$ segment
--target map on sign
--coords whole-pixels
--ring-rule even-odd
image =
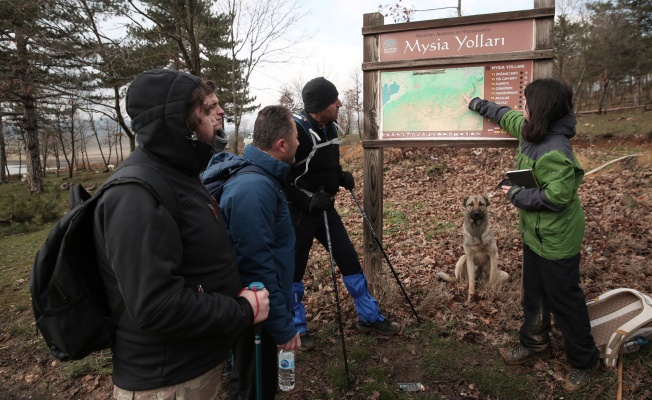
[[[450,132],[481,131],[483,127],[483,118],[478,114],[470,111],[462,97],[463,93],[471,98],[476,97],[484,98],[485,70],[483,66],[471,67],[382,72],[381,77],[382,131],[384,136],[391,137],[393,132],[409,132],[419,136],[417,132]]]

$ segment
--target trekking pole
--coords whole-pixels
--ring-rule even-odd
[[[262,372],[261,349],[261,323],[254,325],[254,336],[255,352],[256,368],[255,372],[256,380],[256,400],[262,400]],[[264,289],[264,285],[260,282],[253,282],[247,287],[255,292],[259,290]]]
[[[617,374],[617,389],[616,400],[622,400],[623,382],[623,358],[622,356],[618,359]]]
[[[376,242],[380,248],[391,270],[404,296],[416,318],[419,323],[423,322],[418,315],[405,290],[395,270],[392,265],[390,260],[385,251],[382,244],[379,239],[372,225],[362,207],[352,188],[350,191],[351,194],[360,211]]]
[[[340,333],[343,352],[343,356],[344,360],[347,385],[348,389],[351,390],[351,386],[349,378],[349,373],[347,356],[346,352],[342,318],[340,305],[337,287],[337,281],[334,267],[334,263],[331,240],[328,221],[327,212],[325,209],[323,212],[328,246],[328,250],[330,258],[330,263],[332,276],[333,280],[339,326]]]

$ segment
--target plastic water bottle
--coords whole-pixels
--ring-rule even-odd
[[[278,356],[278,376],[279,388],[283,391],[289,391],[295,388],[295,354],[293,350],[288,350],[288,351],[281,349]]]
[[[641,346],[644,346],[648,344],[648,342],[645,338],[641,336],[638,336],[633,339],[629,341],[624,343],[623,346],[625,350],[626,353],[631,353],[635,352],[639,350]]]

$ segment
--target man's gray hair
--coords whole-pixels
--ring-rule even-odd
[[[281,138],[289,139],[293,132],[293,124],[295,123],[292,117],[292,112],[286,107],[280,105],[266,106],[259,112],[254,125],[252,145],[263,150],[270,150],[276,141]]]

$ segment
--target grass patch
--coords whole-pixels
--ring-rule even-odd
[[[472,348],[468,348],[461,343],[449,339],[445,339],[437,337],[433,337],[430,341],[428,345],[423,347],[425,351],[421,361],[423,370],[426,375],[430,376],[435,380],[443,379],[449,371],[458,371],[458,362],[472,355],[474,351]],[[452,355],[456,355],[454,358]]]
[[[435,223],[429,228],[425,234],[426,240],[433,240],[437,236],[443,233],[450,231],[454,229],[458,229],[458,225],[455,223],[444,221],[435,221]]]
[[[28,338],[32,337],[34,333],[34,329],[24,324],[13,324],[15,325],[10,325],[8,331],[12,336],[18,336],[26,338]]]
[[[48,227],[41,227],[41,229],[33,232],[9,236],[0,237],[0,273],[3,277],[0,294],[0,304],[9,309],[16,308],[26,309],[29,304],[30,295],[28,285],[32,265],[36,253],[46,238],[50,228]],[[3,320],[6,315],[3,314]]]
[[[528,375],[519,375],[516,380],[513,375],[505,374],[505,365],[497,353],[487,356],[478,356],[477,344],[461,342],[448,338],[435,337],[424,347],[426,351],[421,361],[425,374],[430,376],[433,380],[462,379],[468,382],[473,382],[483,393],[498,398],[514,398],[523,399],[528,398],[536,386],[536,382]]]
[[[535,390],[536,384],[532,378],[528,375],[519,375],[515,377],[513,375],[505,373],[505,365],[503,361],[498,359],[498,356],[492,358],[488,364],[478,365],[472,365],[464,371],[464,377],[468,380],[477,384],[483,393],[490,394],[500,399],[515,398],[519,398],[526,399]]]
[[[355,346],[351,346],[349,350],[347,347],[347,354],[349,359],[354,362],[363,364],[370,359],[373,355],[373,351],[372,351],[374,343],[373,338],[369,335],[361,335]]]
[[[579,136],[600,136],[607,137],[620,136],[628,137],[638,135],[646,135],[651,132],[652,122],[652,112],[642,112],[630,111],[628,112],[621,112],[602,115],[578,115],[578,123],[576,129]]]
[[[326,370],[326,374],[329,380],[332,384],[332,387],[339,391],[346,392],[348,389],[345,367],[341,358],[333,358],[331,365],[327,366]],[[356,364],[349,363],[349,379],[352,380],[359,370]]]
[[[395,390],[387,381],[387,371],[382,368],[371,368],[366,371],[365,382],[361,385],[360,392],[374,399],[385,400],[392,400],[396,398]]]
[[[70,379],[76,377],[92,373],[104,375],[106,376],[111,375],[112,370],[111,355],[112,354],[110,350],[105,350],[100,352],[94,353],[81,360],[67,362],[62,364],[64,376]]]
[[[400,232],[409,228],[410,224],[409,218],[405,212],[399,209],[399,205],[393,202],[389,202],[385,204],[383,213],[383,217],[385,225],[385,232],[391,234]]]
[[[431,178],[440,175],[446,171],[448,166],[444,163],[435,162],[428,165],[425,170],[425,174],[426,176]]]

